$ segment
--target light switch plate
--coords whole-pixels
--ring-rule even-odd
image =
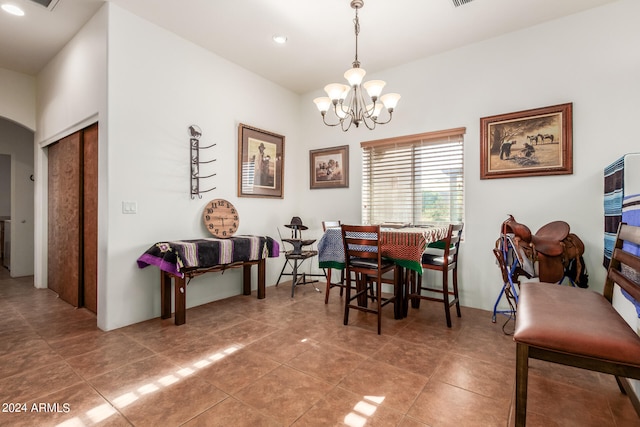
[[[137,212],[137,202],[126,201],[122,201],[122,213],[125,214],[136,214]]]

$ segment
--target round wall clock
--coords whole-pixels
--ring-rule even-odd
[[[229,201],[222,199],[214,199],[205,206],[203,217],[205,226],[214,237],[221,238],[230,238],[236,232],[239,225],[239,215],[235,207]]]

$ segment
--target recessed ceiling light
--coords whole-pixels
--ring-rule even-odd
[[[282,44],[286,43],[287,39],[287,37],[283,35],[274,35],[273,37],[273,41],[278,44]]]
[[[24,13],[25,14],[23,10],[17,6],[10,4],[3,4],[1,7],[4,11],[13,15],[18,16],[24,16]]]

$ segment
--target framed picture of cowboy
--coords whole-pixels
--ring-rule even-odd
[[[572,141],[572,103],[558,105],[481,118],[480,123],[481,145],[480,150],[480,179],[573,174]]]
[[[240,124],[238,135],[238,197],[266,197],[283,198],[284,143],[285,137],[277,134],[242,124]]]
[[[314,150],[310,150],[310,189],[331,188],[344,188],[349,186],[349,145]]]

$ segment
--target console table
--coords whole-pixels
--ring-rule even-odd
[[[243,268],[243,295],[251,295],[251,266],[258,265],[258,284],[257,299],[265,298],[266,257],[279,257],[279,244],[271,238],[266,236],[250,236],[246,235],[222,239],[212,238],[158,242],[145,251],[137,260],[138,267],[143,268],[153,264],[161,270],[161,319],[171,318],[171,282],[175,280],[174,289],[175,311],[175,324],[180,325],[186,323],[186,290],[190,279],[210,272],[220,272],[228,269]]]

